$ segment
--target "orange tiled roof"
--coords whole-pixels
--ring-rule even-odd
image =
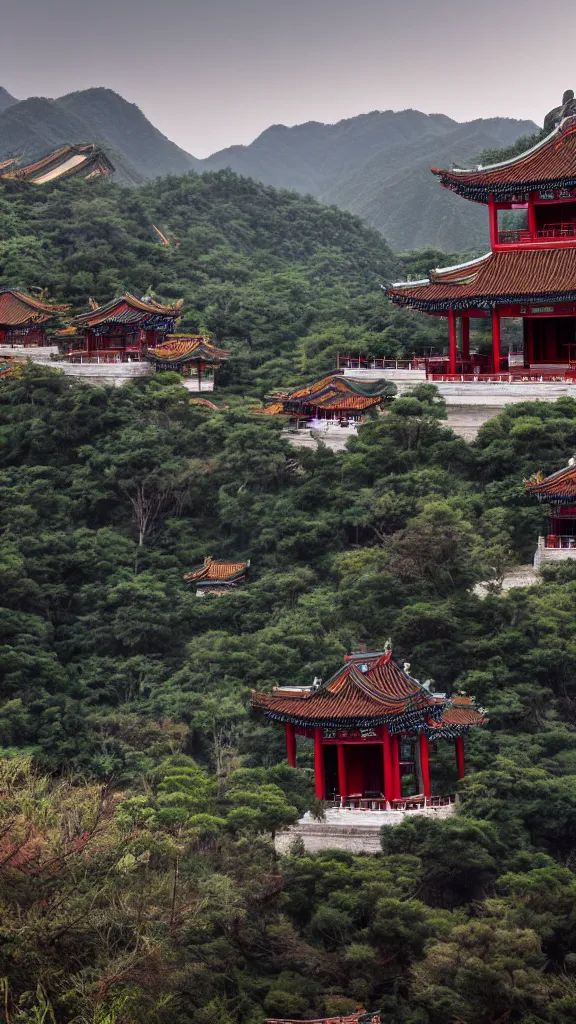
[[[448,309],[487,308],[493,302],[576,301],[576,248],[535,249],[492,252],[481,258],[460,266],[431,272],[430,281],[392,285],[388,290],[388,295],[397,305],[408,306],[428,312],[442,312]]]
[[[564,120],[549,136],[527,151],[509,160],[497,164],[471,169],[441,169],[433,167],[431,171],[439,177],[443,186],[467,198],[486,203],[491,194],[496,199],[505,200],[531,191],[572,188],[576,185],[576,117],[569,117]]]
[[[124,295],[105,304],[75,317],[73,323],[79,326],[91,328],[108,322],[112,323],[145,324],[147,320],[158,316],[174,319],[180,315],[180,309],[177,305],[173,306],[167,306],[159,303],[152,299],[148,300],[140,299],[130,293],[125,293]]]
[[[525,482],[526,489],[531,493],[536,495],[541,501],[576,501],[576,463],[563,468],[545,477],[540,473],[535,474]]]
[[[250,564],[248,561],[236,562],[222,562],[206,557],[203,564],[184,576],[185,582],[195,582],[208,583],[212,581],[227,582],[232,582],[243,576]]]
[[[340,374],[333,373],[315,382],[275,396],[273,403],[262,411],[268,415],[295,414],[312,409],[328,409],[361,410],[381,404],[386,396],[386,384],[385,380],[365,382],[345,377]]]
[[[11,327],[29,324],[42,324],[53,318],[56,314],[66,312],[70,307],[66,305],[49,305],[13,289],[8,289],[0,293],[0,324]]]
[[[211,345],[207,337],[202,335],[169,335],[160,345],[153,349],[149,349],[148,356],[156,360],[164,362],[180,362],[197,360],[204,362],[219,364],[221,360],[228,358],[230,354],[229,352]]]

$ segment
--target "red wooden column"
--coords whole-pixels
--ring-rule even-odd
[[[497,307],[493,307],[492,312],[492,345],[493,373],[500,373],[500,348],[501,342],[500,319],[499,311]]]
[[[340,798],[344,801],[348,795],[345,748],[344,744],[338,743],[337,747],[338,769],[338,778]]]
[[[429,765],[429,755],[428,738],[423,730],[419,735],[419,742],[420,764],[422,779],[423,793],[426,798],[430,797],[431,793]]]
[[[394,798],[394,779],[391,738],[388,726],[384,725],[382,728],[383,736],[383,759],[384,781],[384,794],[387,802],[391,803]]]
[[[458,775],[459,779],[463,778],[465,775],[465,766],[464,743],[463,736],[457,736],[455,743]]]
[[[400,799],[402,796],[401,775],[400,766],[400,739],[398,734],[394,734],[392,737],[392,754],[393,768],[394,790],[394,799]]]
[[[457,339],[456,318],[454,310],[450,309],[448,313],[449,343],[449,372],[452,374],[456,374],[457,370]]]
[[[463,360],[470,360],[470,316],[461,316],[461,355]]]
[[[536,240],[537,236],[537,232],[536,211],[534,201],[534,194],[531,193],[528,205],[528,226],[531,238],[531,240]]]
[[[498,225],[497,210],[495,205],[493,196],[490,194],[488,203],[489,211],[489,216],[490,236],[491,248],[498,244]]]
[[[534,322],[532,318],[528,318],[524,320],[524,361],[529,367],[534,361]]]
[[[296,767],[296,741],[295,728],[292,723],[285,723],[286,739],[287,758],[289,766]]]
[[[325,778],[323,758],[322,739],[322,729],[317,726],[314,730],[314,764],[315,786],[315,791],[317,799],[321,800],[325,800]]]

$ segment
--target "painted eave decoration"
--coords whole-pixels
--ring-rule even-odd
[[[444,313],[451,309],[460,310],[475,308],[486,310],[497,304],[576,301],[576,247],[530,250],[516,250],[491,252],[480,258],[458,266],[431,271],[430,280],[422,284],[407,282],[393,285],[386,291],[392,301],[401,306],[406,306],[430,313]]]
[[[72,176],[80,176],[88,179],[112,174],[115,169],[110,160],[101,148],[93,144],[65,145],[40,160],[25,166],[19,166],[15,160],[6,161],[0,165],[0,179],[26,181],[36,185],[41,185]]]
[[[521,201],[528,192],[567,189],[576,187],[576,115],[564,119],[552,133],[527,151],[508,160],[484,167],[480,166],[473,169],[447,169],[431,168],[432,172],[439,177],[442,185],[468,199],[487,204],[491,195],[497,201]]]
[[[525,481],[526,490],[537,497],[539,501],[555,503],[566,501],[572,502],[576,500],[576,458],[572,458],[567,466],[545,477],[540,471]]]
[[[207,365],[219,366],[223,360],[229,358],[230,352],[211,345],[208,338],[203,335],[169,335],[161,344],[154,348],[149,349],[147,354],[148,358],[157,363],[168,364],[183,364],[189,362],[200,362]]]
[[[157,318],[173,321],[181,314],[179,305],[170,306],[164,305],[148,297],[140,299],[130,293],[124,295],[74,318],[73,322],[75,326],[91,329],[107,324],[131,324],[143,326]]]
[[[217,585],[234,585],[245,579],[247,571],[250,565],[250,561],[232,562],[218,561],[209,556],[204,559],[203,564],[195,568],[183,577],[186,583],[195,583],[198,587]]]
[[[253,692],[251,703],[253,708],[264,713],[270,719],[303,727],[364,728],[382,724],[388,725],[392,733],[410,730],[424,731],[432,738],[455,737],[484,722],[484,713],[476,707],[472,698],[435,696],[429,689],[409,674],[409,664],[402,669],[392,657],[391,651],[353,654],[346,657],[344,666],[327,681],[296,692],[293,688],[275,688],[271,694]]]

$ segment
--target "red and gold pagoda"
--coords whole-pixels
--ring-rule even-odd
[[[442,186],[470,201],[488,206],[491,249],[486,255],[457,266],[432,271],[428,280],[393,284],[387,293],[396,304],[448,319],[449,351],[447,366],[450,375],[514,371],[522,378],[576,379],[576,117],[571,106],[571,115],[563,118],[549,135],[529,150],[504,162],[473,169],[433,170]],[[470,356],[470,319],[482,319],[491,321],[492,353],[489,369]],[[509,362],[501,353],[501,325],[504,318],[521,318],[524,356]]]
[[[458,777],[464,776],[464,736],[470,728],[484,723],[484,715],[471,698],[436,695],[410,675],[408,662],[401,669],[389,651],[351,654],[345,658],[345,664],[326,682],[316,682],[309,687],[278,687],[270,694],[252,693],[252,706],[272,720],[285,723],[288,764],[296,766],[296,737],[300,735],[314,739],[314,766],[316,795],[321,801],[339,796],[342,806],[360,807],[363,801],[379,802],[383,808],[403,799],[403,776],[415,776],[420,790],[418,797],[426,801],[432,793],[429,766],[429,741],[455,740]]]
[[[176,319],[181,315],[180,305],[166,306],[148,297],[140,299],[129,293],[75,317],[70,327],[60,332],[58,339],[65,347],[70,362],[97,363],[142,361],[149,348],[154,348],[173,330]]]
[[[70,310],[68,305],[52,305],[42,302],[14,289],[0,290],[0,344],[15,346],[43,346],[51,343],[46,331],[47,325],[54,325],[58,315]]]
[[[148,349],[147,358],[154,364],[156,371],[172,370],[181,374],[193,390],[213,391],[215,370],[219,368],[224,360],[229,358],[230,352],[213,346],[205,335],[168,335],[157,347]]]

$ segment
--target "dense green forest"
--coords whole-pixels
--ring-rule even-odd
[[[287,384],[333,369],[336,351],[368,351],[377,356],[401,357],[446,342],[443,323],[395,308],[386,300],[381,286],[414,274],[419,260],[410,254],[400,259],[392,253],[382,236],[348,213],[291,192],[279,191],[225,171],[162,179],[136,190],[100,182],[86,183],[73,179],[44,191],[22,183],[5,183],[0,192],[0,286],[45,291],[50,299],[72,302],[75,313],[86,309],[89,296],[103,302],[128,289],[141,296],[147,290],[164,300],[185,299],[182,330],[209,330],[215,343],[230,348],[234,356],[220,380],[244,393]],[[453,259],[432,249],[430,266]],[[160,243],[153,223],[171,240],[168,248]]]
[[[473,586],[531,558],[541,526],[541,510],[523,489],[527,474],[559,468],[576,449],[576,399],[510,406],[469,444],[444,427],[445,409],[433,386],[420,385],[363,427],[342,453],[291,448],[274,422],[249,414],[250,400],[275,387],[331,368],[337,348],[399,356],[438,340],[437,327],[389,306],[379,285],[440,261],[434,251],[394,256],[380,237],[343,212],[223,173],[159,181],[136,192],[74,181],[46,190],[11,184],[0,190],[0,281],[83,307],[89,295],[101,301],[126,288],[186,300],[183,328],[207,329],[234,353],[221,384],[227,410],[212,412],[192,402],[175,374],[160,374],[113,389],[83,386],[53,369],[29,365],[0,385],[0,679],[0,1012],[7,1024],[261,1024],[266,1016],[305,1019],[365,1007],[381,1010],[384,1024],[571,1024],[576,1014],[576,618],[576,568],[568,563],[549,571],[539,586],[478,598]],[[471,693],[488,710],[489,724],[469,738],[459,814],[445,823],[419,818],[384,832],[381,856],[274,854],[274,833],[315,805],[309,744],[299,743],[299,769],[286,765],[283,731],[248,712],[250,689],[329,676],[355,644],[379,649],[390,637],[396,657],[441,690]],[[248,582],[226,596],[198,600],[182,577],[206,556],[252,560]],[[455,790],[454,755],[447,742],[432,752],[432,779],[440,792]],[[169,236],[169,248],[158,243],[152,223]]]
[[[3,384],[0,395],[2,572],[0,877],[0,972],[9,1024],[49,1021],[103,1024],[260,1022],[267,1015],[309,1018],[365,1005],[381,1008],[386,1024],[496,1024],[566,1024],[574,1019],[576,759],[574,723],[576,572],[568,563],[535,588],[479,600],[469,588],[534,550],[541,512],[524,494],[523,478],[536,468],[556,469],[576,447],[576,400],[513,406],[484,426],[472,447],[443,427],[444,405],[427,384],[393,403],[390,414],[364,426],[345,452],[293,450],[273,425],[239,411],[212,413],[191,403],[175,376],[166,373],[116,389],[82,387],[50,369],[31,367]],[[284,764],[283,733],[247,712],[249,690],[329,675],[352,645],[364,640],[374,649],[388,638],[421,678],[432,676],[439,687],[472,693],[489,709],[490,725],[469,738],[461,815],[445,823],[419,819],[387,831],[380,858],[333,853],[275,858],[270,840],[275,831],[314,804],[310,753],[302,743],[298,771]],[[252,559],[251,580],[228,596],[199,601],[181,577],[207,553]],[[441,787],[453,787],[453,751],[440,743],[431,772]]]

